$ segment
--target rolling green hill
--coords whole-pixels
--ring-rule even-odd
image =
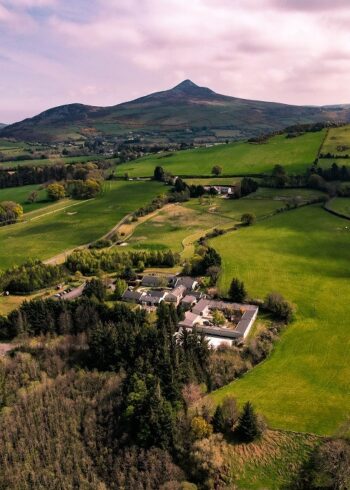
[[[34,117],[8,126],[1,131],[1,136],[10,136],[19,139],[38,141],[59,141],[80,138],[87,135],[129,135],[130,131],[141,135],[147,133],[150,138],[157,140],[160,136],[165,137],[174,136],[180,132],[182,139],[194,138],[198,135],[204,134],[206,138],[226,135],[230,139],[237,139],[281,129],[292,124],[325,121],[350,121],[350,109],[346,107],[324,107],[296,106],[267,102],[247,100],[218,94],[207,88],[197,86],[188,79],[172,89],[156,93],[128,102],[110,107],[99,107],[76,104],[65,105],[50,109]]]
[[[305,171],[316,159],[319,148],[322,143],[325,134],[325,130],[313,133],[307,133],[296,138],[287,138],[285,134],[274,136],[265,143],[255,144],[244,142],[237,142],[215,146],[149,156],[123,164],[117,167],[117,174],[122,175],[128,173],[130,177],[153,176],[154,168],[158,165],[174,175],[210,175],[213,165],[221,165],[224,174],[239,175],[270,172],[275,164],[282,164],[288,172]]]
[[[350,292],[347,270],[350,257],[350,234],[347,221],[326,213],[319,204],[284,213],[250,227],[214,239],[211,243],[223,258],[223,270],[220,285],[222,291],[226,293],[233,276],[243,279],[251,296],[261,298],[271,291],[278,291],[297,306],[296,319],[285,331],[270,357],[239,380],[230,384],[213,394],[214,400],[219,401],[228,393],[235,395],[242,402],[249,400],[267,416],[270,426],[320,434],[344,433],[348,431],[350,375],[348,360],[349,348],[349,331],[348,326],[349,308],[348,299]]]

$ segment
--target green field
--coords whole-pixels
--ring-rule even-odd
[[[333,199],[328,203],[328,207],[332,210],[333,210],[343,215],[348,217],[350,220],[350,198],[346,198],[338,197]]]
[[[43,217],[36,220],[0,228],[0,269],[4,269],[14,264],[19,264],[29,257],[45,259],[67,250],[94,240],[108,232],[122,218],[128,213],[142,206],[163,190],[163,186],[155,182],[124,182],[109,181],[105,183],[103,194],[98,198],[83,202],[72,203],[77,205],[54,213],[45,215],[50,210],[42,209]]]
[[[346,125],[338,128],[330,128],[322,148],[322,153],[329,153],[339,155],[350,154],[350,125]]]
[[[65,164],[84,163],[106,158],[100,155],[81,156],[71,157],[62,157],[58,155],[49,158],[41,159],[26,160],[14,161],[6,161],[0,162],[0,168],[14,168],[20,166],[44,166],[56,164]]]
[[[349,303],[350,288],[349,275],[350,247],[350,231],[347,227],[347,221],[328,214],[318,204],[278,215],[248,228],[242,229],[215,239],[211,243],[223,257],[223,271],[220,284],[221,290],[225,293],[233,276],[244,280],[250,296],[262,298],[270,291],[278,291],[297,306],[296,320],[285,331],[269,359],[255,368],[241,379],[217,391],[213,396],[217,402],[230,392],[241,401],[251,400],[266,417],[272,427],[324,434],[333,434],[337,431],[349,431],[350,403],[350,371],[349,354],[350,350],[349,319],[350,308]]]
[[[315,159],[325,133],[321,131],[316,133],[307,133],[296,138],[286,138],[285,134],[270,138],[266,144],[252,144],[244,142],[225,144],[210,147],[171,153],[164,155],[155,155],[149,156],[123,164],[117,167],[118,176],[127,173],[131,176],[153,176],[154,167],[158,165],[174,175],[210,175],[213,165],[220,165],[223,169],[223,174],[238,175],[270,172],[275,164],[282,164],[288,171],[293,172],[303,171],[311,165]]]
[[[46,199],[46,192],[44,189],[40,189],[40,185],[26,185],[28,186],[14,187],[10,188],[0,189],[0,201],[14,201],[22,205],[25,213],[50,205],[50,204]],[[27,200],[28,196],[34,191],[38,191],[38,197],[37,202],[33,203],[28,203]]]

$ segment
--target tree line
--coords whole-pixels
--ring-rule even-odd
[[[19,166],[10,170],[4,169],[0,169],[0,188],[16,187],[33,184],[43,184],[50,181],[85,180],[89,178],[102,178],[104,171],[108,169],[112,164],[107,161],[98,161],[95,163],[77,164],[59,164],[36,166]]]

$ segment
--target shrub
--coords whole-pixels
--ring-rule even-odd
[[[278,293],[270,293],[266,298],[264,304],[264,308],[271,313],[274,318],[278,320],[284,321],[285,323],[289,323],[293,317],[293,308],[291,304],[283,298],[283,296]]]

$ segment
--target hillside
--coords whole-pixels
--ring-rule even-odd
[[[277,130],[293,124],[323,121],[350,121],[350,108],[346,106],[318,107],[289,105],[277,103],[247,100],[218,94],[208,88],[198,86],[189,80],[185,80],[174,88],[142,97],[133,101],[109,107],[99,107],[80,104],[70,104],[50,109],[34,117],[8,126],[0,131],[0,137],[11,137],[31,141],[59,141],[93,135],[130,137],[130,130],[135,136],[144,137],[150,141],[169,140],[191,140],[202,139],[206,141],[229,139],[234,140]]]

